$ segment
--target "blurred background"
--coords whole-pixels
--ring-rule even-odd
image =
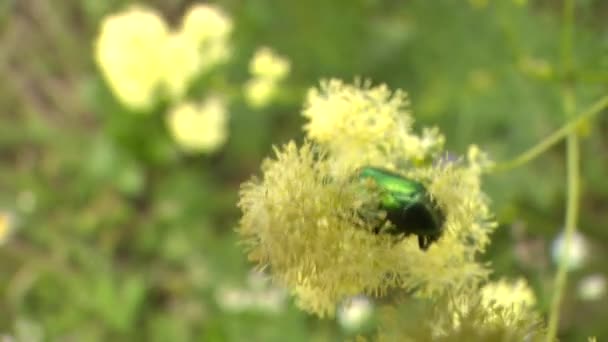
[[[225,140],[212,150],[194,152],[180,147],[166,123],[171,101],[160,100],[142,114],[118,101],[95,59],[95,45],[104,17],[127,9],[133,2],[125,0],[46,1],[42,0],[0,0],[0,341],[191,341],[336,341],[373,331],[373,302],[361,296],[340,310],[337,318],[320,320],[297,309],[288,294],[251,270],[234,231],[240,216],[237,206],[239,185],[258,172],[262,159],[272,154],[272,146],[303,138],[301,110],[308,89],[324,78],[337,77],[349,82],[359,77],[409,92],[417,127],[435,124],[446,134],[448,150],[461,155],[469,144],[476,143],[498,162],[510,159],[561,126],[565,120],[561,107],[559,51],[561,0],[427,0],[395,1],[367,0],[250,1],[228,0],[215,3],[232,22],[229,58],[219,66],[192,79],[183,98],[198,101],[213,93],[225,97]],[[494,268],[493,278],[525,276],[536,292],[540,312],[547,314],[565,205],[565,147],[562,142],[536,160],[515,170],[485,177],[485,186],[500,224],[488,253],[481,258]],[[608,337],[606,285],[608,249],[608,117],[601,115],[581,127],[582,192],[579,227],[558,336],[565,341],[583,341],[587,336]],[[578,0],[574,36],[575,90],[579,111],[607,93],[608,77],[608,1]],[[260,46],[268,47],[289,62],[289,73],[277,84],[273,101],[252,104],[242,89],[252,77],[249,63]],[[177,27],[190,7],[201,2],[181,0],[138,2],[158,13],[172,30]]]

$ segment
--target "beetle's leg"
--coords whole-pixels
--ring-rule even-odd
[[[422,235],[420,235],[418,236],[418,240],[419,248],[422,250],[427,250],[431,242],[432,241],[427,240],[427,237]]]

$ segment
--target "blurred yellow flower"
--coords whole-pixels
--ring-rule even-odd
[[[257,108],[261,108],[265,106],[271,102],[277,90],[276,83],[272,80],[261,78],[253,78],[246,82],[244,87],[245,97],[248,104],[252,107]]]
[[[277,158],[265,160],[262,167],[263,179],[255,178],[243,185],[239,205],[243,212],[239,230],[249,249],[249,258],[263,267],[269,266],[274,277],[296,295],[298,304],[304,309],[322,315],[333,315],[336,304],[348,297],[359,294],[382,295],[387,289],[395,287],[413,290],[420,296],[435,296],[450,289],[470,286],[471,282],[485,279],[488,270],[474,259],[477,252],[483,252],[489,241],[488,236],[494,226],[485,196],[481,190],[481,152],[470,153],[471,159],[443,160],[437,149],[444,141],[437,130],[429,130],[421,137],[411,132],[412,119],[404,108],[408,98],[401,92],[391,93],[385,86],[377,87],[346,85],[339,81],[324,83],[324,89],[311,91],[304,115],[312,119],[306,127],[311,140],[299,148],[292,142],[275,151]],[[403,238],[387,234],[373,234],[374,224],[362,218],[361,212],[367,208],[377,208],[378,194],[371,191],[362,191],[360,182],[354,180],[357,169],[365,165],[384,168],[424,184],[446,216],[443,236],[426,251],[421,251],[415,238]]]
[[[2,211],[0,211],[0,245],[6,242],[11,234],[12,230],[12,218],[10,213]]]
[[[534,297],[530,289],[522,282],[518,281],[515,285],[505,283],[488,285],[482,288],[472,287],[427,301],[417,303],[415,316],[401,317],[407,312],[409,308],[393,307],[383,308],[380,315],[378,333],[374,340],[379,341],[496,341],[510,342],[531,341],[545,341],[545,329],[539,314],[533,309]],[[504,290],[514,291],[504,293],[500,288],[504,285]]]
[[[163,76],[162,57],[168,32],[167,26],[160,16],[153,10],[137,7],[132,7],[128,11],[106,17],[101,24],[101,29],[95,45],[95,59],[113,93],[125,105],[136,110],[147,110],[154,104],[159,82]]]
[[[274,51],[267,47],[262,47],[256,51],[249,65],[249,71],[253,76],[266,79],[270,79],[278,81],[284,79],[290,71],[290,64],[288,60],[274,52]]]
[[[166,90],[171,98],[175,100],[181,99],[193,78],[198,74],[201,66],[201,55],[197,45],[192,43],[184,34],[179,32],[170,34],[165,42],[165,48],[163,52],[163,80],[166,86]]]
[[[223,101],[217,97],[209,97],[202,104],[197,104],[190,102],[183,102],[171,109],[167,118],[169,130],[172,135],[181,148],[190,152],[198,152],[209,153],[214,151],[223,145],[227,137],[227,110]]]
[[[286,77],[290,69],[290,62],[267,47],[263,47],[257,50],[249,64],[249,70],[253,77],[244,85],[245,98],[248,104],[255,108],[261,108],[267,105],[273,100],[277,93],[278,89],[278,83]]]
[[[181,33],[196,46],[198,47],[201,53],[200,70],[202,72],[206,71],[213,67],[226,61],[230,56],[229,36],[232,31],[233,25],[231,19],[217,6],[206,4],[199,4],[191,7],[185,15],[182,22]]]
[[[133,7],[124,12],[106,17],[102,23],[96,46],[96,60],[110,87],[117,98],[128,107],[138,110],[149,110],[155,103],[156,96],[161,89],[174,101],[180,100],[184,95],[193,78],[228,59],[230,52],[228,39],[232,28],[232,21],[218,8],[211,5],[194,5],[185,15],[179,30],[171,32],[165,22],[155,11],[141,7]]]

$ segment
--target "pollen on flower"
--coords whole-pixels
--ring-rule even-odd
[[[227,135],[227,115],[225,106],[222,100],[216,97],[210,97],[200,104],[185,102],[177,105],[170,111],[167,120],[169,129],[175,140],[184,150],[192,152],[204,152],[208,153],[216,150],[225,142]]]
[[[164,48],[164,42],[168,34],[168,27],[160,16],[153,10],[137,7],[133,7],[122,13],[109,16],[103,20],[95,48],[95,54],[96,61],[104,75],[108,84],[115,95],[121,102],[132,109],[141,110],[149,109],[154,103],[155,94],[160,80],[163,74],[162,67],[162,52]]]

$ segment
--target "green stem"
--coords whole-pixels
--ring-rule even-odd
[[[608,106],[608,96],[604,96],[597,101],[587,109],[574,118],[569,120],[566,124],[534,146],[518,156],[508,161],[498,164],[494,167],[488,170],[489,173],[495,173],[507,171],[525,164],[539,156],[571,133],[583,122],[591,118],[599,113]]]
[[[576,225],[578,218],[579,183],[580,179],[579,160],[579,144],[577,134],[569,134],[567,141],[567,183],[568,187],[567,192],[566,222],[565,227],[564,243],[562,252],[554,282],[554,291],[549,319],[547,341],[553,341],[557,333],[557,328],[559,321],[561,302],[566,285],[569,254],[571,242],[576,230]],[[565,105],[569,107],[574,107],[574,97],[569,90],[565,96]]]
[[[565,232],[563,249],[554,281],[554,290],[549,318],[546,341],[554,341],[557,335],[560,313],[561,304],[567,281],[567,271],[569,259],[569,254],[572,238],[576,230],[578,211],[579,189],[580,174],[579,165],[579,144],[576,132],[572,131],[568,134],[567,143],[567,200],[565,224]],[[564,84],[563,104],[565,113],[568,117],[575,114],[576,101],[573,89],[568,76],[572,70],[573,25],[574,19],[574,0],[564,0],[563,18],[564,24],[561,37],[562,67],[566,78],[563,80]]]

